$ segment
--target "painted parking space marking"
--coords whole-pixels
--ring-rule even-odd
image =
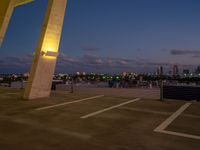
[[[179,115],[191,105],[191,103],[186,103],[182,106],[174,113],[163,122],[155,129],[155,131],[159,130],[158,131],[166,129]]]
[[[88,100],[90,100],[100,98],[105,96],[103,95],[97,95],[99,96],[95,96],[82,99],[68,102],[66,102],[58,104],[48,106],[34,109],[37,110],[37,111],[49,109],[62,106],[71,104],[80,102]]]
[[[123,106],[127,104],[135,102],[140,100],[140,98],[136,98],[136,99],[131,100],[120,104],[109,107],[95,112],[85,115],[79,118],[84,119],[95,116],[96,115],[97,115],[110,110]]]
[[[156,128],[153,130],[156,132],[167,134],[172,135],[183,137],[188,138],[200,140],[200,136],[189,134],[182,133],[178,132],[176,132],[165,130],[172,122],[186,110],[191,104],[192,103],[185,103],[185,104],[181,106],[178,110],[169,117]]]
[[[194,135],[184,133],[169,131],[165,130],[162,130],[158,132],[171,135],[178,136],[188,138],[200,140],[200,136]]]

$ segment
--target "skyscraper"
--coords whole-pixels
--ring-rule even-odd
[[[158,76],[163,75],[163,67],[161,66],[157,68],[157,75],[160,75]]]
[[[179,74],[178,66],[176,65],[174,65],[173,68],[173,75],[175,76]]]
[[[196,74],[200,74],[200,67],[199,65],[195,71]]]
[[[184,68],[183,73],[185,76],[189,75],[190,72],[189,69],[185,69]]]

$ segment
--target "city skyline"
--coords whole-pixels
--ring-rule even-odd
[[[167,1],[163,1],[153,0],[150,2],[146,0],[127,0],[123,3],[120,1],[112,0],[108,1],[104,0],[99,1],[85,0],[84,2],[79,0],[69,0],[65,20],[60,48],[60,55],[58,59],[56,72],[74,72],[78,71],[99,72],[109,72],[136,71],[140,72],[155,71],[155,67],[162,66],[168,68],[174,65],[178,65],[180,69],[196,68],[199,64],[200,50],[200,32],[199,28],[200,24],[200,9],[199,11],[200,2],[183,0]],[[32,60],[32,56],[38,40],[47,3],[47,0],[37,0],[33,3],[16,10],[9,25],[5,40],[1,48],[0,63],[0,73],[23,72],[29,71]]]

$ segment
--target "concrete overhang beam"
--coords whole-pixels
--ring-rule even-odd
[[[34,1],[35,0],[16,0],[15,3],[15,7],[17,7],[30,3]]]

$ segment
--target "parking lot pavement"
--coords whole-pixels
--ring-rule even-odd
[[[98,93],[74,93],[74,94],[54,92],[50,98],[34,100],[35,101],[23,101],[21,98],[21,91],[13,91],[8,89],[0,90],[0,149],[5,150],[19,150],[17,149],[24,150],[28,149],[33,150],[55,150],[59,149],[63,150],[67,149],[80,150],[131,150],[133,149],[138,150],[161,150],[175,150],[179,149],[184,150],[197,150],[200,146],[200,141],[193,139],[177,136],[154,132],[154,129],[186,103],[185,102],[177,101],[166,101],[162,102],[157,100],[144,98],[133,101],[138,97],[122,96],[105,96],[95,95]],[[193,103],[185,111],[168,126],[167,130],[199,135],[200,109],[200,103]],[[90,117],[83,119],[81,117],[90,114],[95,114]],[[48,108],[46,109],[37,109],[39,108]],[[16,93],[14,94],[7,94],[9,93]],[[50,106],[57,106],[55,107],[48,107]]]
[[[159,88],[152,88],[154,89],[146,88],[126,88],[128,89],[124,88],[86,88],[76,87],[75,90],[76,93],[81,94],[89,93],[102,94],[108,96],[114,96],[114,97],[118,96],[125,97],[138,97],[143,98],[152,99],[156,100],[160,98],[159,93],[160,95],[160,91]]]
[[[167,129],[168,130],[176,132],[188,134],[192,135],[199,136],[199,140],[200,138],[200,108],[198,103],[196,103],[187,108],[187,110],[185,111],[175,120],[173,122]]]

